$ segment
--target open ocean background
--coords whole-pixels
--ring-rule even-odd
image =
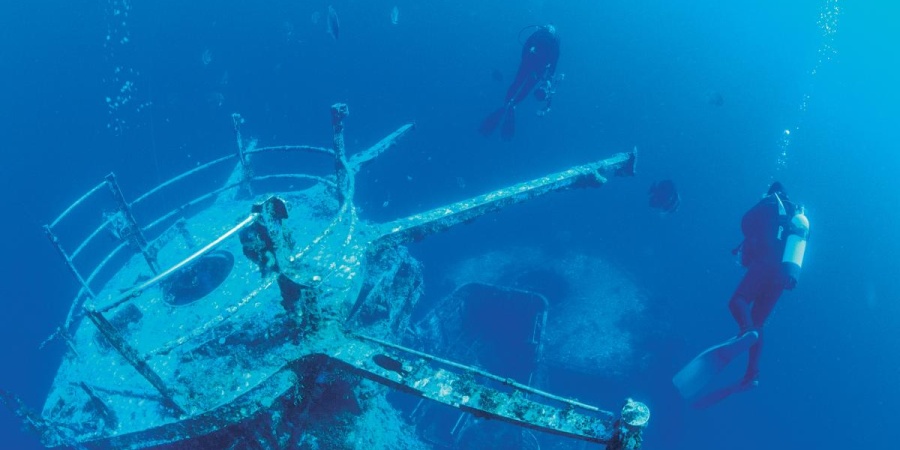
[[[414,120],[417,131],[359,175],[357,201],[366,219],[386,220],[639,147],[638,176],[613,179],[605,188],[561,193],[517,206],[409,247],[433,276],[476,254],[525,247],[560,255],[575,251],[613,263],[640,287],[646,297],[643,320],[630,323],[636,360],[617,374],[559,387],[556,391],[616,412],[628,395],[649,404],[652,414],[644,449],[898,449],[897,409],[900,404],[900,289],[899,284],[900,160],[897,2],[817,0],[735,2],[639,0],[485,0],[429,1],[333,0],[342,25],[338,42],[325,32],[325,1],[3,0],[0,9],[0,203],[4,215],[0,245],[0,384],[39,411],[63,352],[58,342],[38,351],[39,344],[62,322],[77,286],[40,229],[111,170],[131,199],[173,175],[234,150],[231,112],[245,117],[244,134],[266,144],[330,145],[329,105],[344,101],[351,107],[346,133],[349,152],[361,150],[404,123]],[[671,388],[671,376],[697,352],[737,331],[726,305],[743,272],[729,252],[740,240],[740,218],[775,178],[783,182],[793,199],[806,205],[813,233],[799,287],[783,296],[769,322],[759,388],[702,411],[690,409]],[[518,133],[510,143],[481,137],[476,130],[482,118],[499,105],[518,64],[520,28],[555,23],[563,41],[558,71],[566,75],[548,117],[536,117],[530,98],[518,108]],[[678,185],[683,203],[678,213],[664,218],[647,207],[646,192],[652,182],[668,178]],[[0,409],[0,449],[42,448],[7,409]],[[125,80],[134,83],[124,107],[110,109]],[[401,12],[396,26],[389,19],[394,5]],[[718,92],[724,101],[719,107],[708,100]]]

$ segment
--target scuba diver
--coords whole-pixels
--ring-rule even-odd
[[[673,382],[684,398],[692,399],[695,407],[708,407],[731,395],[757,386],[764,325],[779,298],[785,289],[792,290],[797,283],[809,232],[809,223],[802,206],[791,202],[782,184],[776,181],[772,183],[766,195],[743,216],[741,224],[744,240],[733,252],[747,271],[730,299],[729,308],[739,327],[739,334],[732,339],[708,349],[692,360],[673,378]],[[749,349],[748,366],[742,379],[723,388],[698,396],[715,376],[729,364],[732,359]]]
[[[552,95],[555,91],[555,84],[562,79],[554,77],[556,66],[559,56],[559,38],[554,25],[538,26],[536,31],[530,35],[524,44],[520,63],[516,76],[507,91],[504,105],[496,110],[484,120],[479,130],[484,136],[489,136],[503,122],[501,129],[501,139],[510,140],[515,132],[515,107],[533,91],[536,98],[540,101],[545,102],[545,107],[537,113],[543,115],[549,112]]]

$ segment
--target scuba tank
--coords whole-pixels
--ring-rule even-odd
[[[809,233],[809,222],[805,214],[802,206],[798,206],[795,213],[788,222],[786,209],[780,197],[775,192],[774,196],[777,202],[780,221],[784,221],[784,225],[779,225],[778,230],[777,239],[785,241],[785,246],[782,258],[782,272],[788,276],[787,285],[787,289],[792,289],[799,278],[800,269],[801,269]]]
[[[801,206],[795,215],[791,218],[786,232],[785,247],[782,259],[783,268],[785,272],[792,280],[788,285],[792,288],[798,279],[803,260],[809,233],[809,222]]]

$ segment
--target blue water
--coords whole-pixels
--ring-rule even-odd
[[[584,379],[574,396],[612,410],[628,395],[647,403],[653,411],[644,449],[897,448],[896,408],[900,400],[900,352],[897,272],[900,172],[896,130],[899,123],[897,3],[812,0],[744,2],[598,1],[332,1],[341,19],[340,41],[325,33],[325,1],[7,1],[0,6],[0,130],[3,225],[0,331],[0,387],[17,393],[36,410],[41,406],[63,351],[59,344],[36,348],[64,319],[75,285],[39,229],[108,172],[115,170],[127,195],[134,195],[181,171],[234,150],[230,113],[240,112],[247,121],[243,131],[266,144],[293,143],[330,144],[328,106],[338,101],[350,104],[347,134],[349,151],[360,150],[407,121],[417,122],[415,134],[360,174],[358,203],[368,219],[385,220],[639,146],[638,176],[615,180],[602,189],[559,194],[482,219],[470,227],[411,246],[432,273],[485,250],[525,246],[587,253],[616,263],[647,293],[645,320],[629,325],[640,338],[634,354],[645,361],[618,378]],[[736,331],[726,304],[742,273],[728,251],[740,241],[739,219],[774,178],[783,181],[792,197],[807,206],[813,232],[800,286],[782,297],[769,324],[759,388],[701,412],[687,407],[670,386],[671,375],[698,351]],[[567,74],[548,117],[536,117],[531,99],[519,108],[518,133],[510,143],[481,137],[476,131],[480,120],[499,104],[518,63],[520,28],[552,21],[563,39],[558,71]],[[683,197],[680,211],[665,218],[646,207],[646,191],[652,181],[674,179]],[[21,432],[14,416],[4,409],[0,414],[0,447],[40,448],[35,437]],[[124,107],[109,109],[125,80],[134,83]],[[819,14],[841,8],[837,22],[824,30]],[[395,26],[389,16],[395,4],[401,14]],[[721,107],[709,102],[715,92],[722,96]]]

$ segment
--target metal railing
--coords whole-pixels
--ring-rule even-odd
[[[72,334],[73,328],[83,315],[82,306],[86,300],[96,298],[95,282],[107,266],[128,246],[142,253],[155,280],[169,273],[171,269],[162,274],[155,256],[165,234],[156,231],[161,225],[185,216],[190,209],[229,191],[257,182],[268,180],[302,180],[335,188],[339,196],[341,190],[333,178],[295,172],[270,173],[257,175],[251,169],[251,155],[282,153],[303,153],[329,156],[337,160],[335,171],[346,170],[346,159],[335,156],[342,153],[328,148],[304,145],[286,145],[259,147],[246,146],[241,136],[240,126],[244,121],[236,113],[233,118],[238,152],[202,164],[163,182],[129,202],[122,192],[114,174],[107,175],[104,181],[95,186],[75,201],[51,222],[43,227],[45,234],[79,285],[80,289],[73,300],[64,323],[51,338],[60,334],[67,339]],[[136,221],[133,211],[167,190],[186,180],[195,180],[199,174],[236,160],[239,165],[228,182],[187,201],[172,207],[144,226]],[[105,214],[99,225],[95,228],[69,252],[60,240],[57,230],[64,221],[82,208],[87,201],[97,196],[104,187],[108,188],[116,207],[115,214]],[[121,241],[94,265],[85,267],[79,264],[79,260],[105,231],[112,231]],[[150,231],[157,232],[157,238],[150,240],[145,237]]]

